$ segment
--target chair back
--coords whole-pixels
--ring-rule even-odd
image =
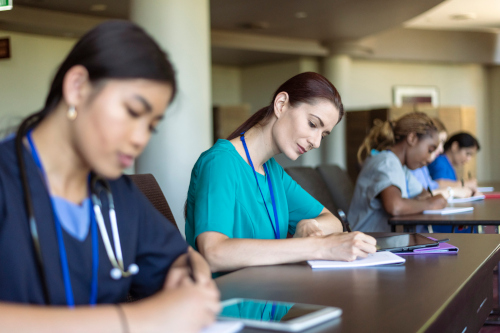
[[[294,180],[306,191],[323,205],[327,209],[334,214],[336,214],[338,208],[337,208],[327,187],[325,183],[319,173],[314,169],[310,167],[291,167],[284,169],[291,177]]]
[[[328,189],[330,193],[335,206],[343,210],[347,215],[351,201],[354,191],[354,185],[346,171],[341,168],[337,165],[322,165],[316,168],[316,169],[321,176]]]
[[[133,175],[128,175],[135,184],[139,189],[159,212],[163,215],[178,229],[175,219],[173,215],[165,197],[159,185],[156,180],[152,174],[135,174]]]

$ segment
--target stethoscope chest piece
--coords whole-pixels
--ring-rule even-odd
[[[125,271],[117,267],[115,267],[110,271],[110,275],[112,279],[117,280],[121,279],[123,277],[127,277],[132,275],[136,275],[139,271],[139,267],[135,264],[128,265],[128,269],[129,270]]]

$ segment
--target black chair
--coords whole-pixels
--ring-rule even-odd
[[[152,174],[136,174],[132,175],[128,175],[138,188],[161,214],[163,215],[178,229],[175,219],[173,215],[166,199],[159,185],[156,180]]]
[[[314,169],[310,167],[290,167],[285,169],[285,170],[291,177],[294,180],[305,190],[331,212],[336,215],[338,207],[335,205],[329,190],[326,185],[324,181],[318,172]]]
[[[354,185],[346,171],[336,165],[322,165],[316,168],[316,169],[321,176],[323,180],[331,195],[334,205],[340,209],[341,209],[347,214],[354,191]]]

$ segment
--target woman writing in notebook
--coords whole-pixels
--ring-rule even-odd
[[[348,215],[348,219],[353,230],[389,232],[391,228],[387,222],[390,216],[395,216],[420,213],[428,209],[441,209],[447,205],[446,199],[441,195],[431,196],[411,174],[408,169],[412,170],[425,166],[431,155],[437,148],[439,144],[438,130],[432,120],[425,113],[415,112],[403,116],[395,121],[377,121],[359,149],[358,154],[358,159],[363,166],[357,180]]]
[[[279,264],[314,259],[353,260],[375,252],[375,239],[362,233],[342,233],[342,226],[339,220],[288,176],[272,156],[282,153],[292,160],[309,151],[320,146],[321,141],[341,119],[344,112],[340,96],[334,86],[324,77],[316,73],[302,73],[291,78],[278,88],[269,105],[258,111],[225,140],[220,140],[210,149],[202,154],[193,168],[186,207],[186,238],[189,244],[198,249],[207,260],[213,272],[229,271],[247,266]],[[286,239],[288,231],[294,235],[294,239]]]
[[[141,29],[130,22],[114,21],[101,24],[82,37],[58,69],[43,109],[22,122],[15,137],[0,144],[0,278],[0,321],[4,332],[196,332],[213,321],[220,308],[218,291],[211,277],[208,265],[198,253],[189,248],[176,228],[157,211],[122,172],[142,152],[175,94],[176,84],[172,66],[159,46]],[[140,301],[126,303],[129,295]]]
[[[442,187],[467,187],[475,191],[477,188],[477,181],[469,176],[466,180],[457,178],[455,168],[463,167],[472,157],[476,155],[480,148],[479,142],[472,135],[462,132],[456,134],[449,138],[444,145],[444,153],[440,155],[428,166],[431,177]]]
[[[474,193],[472,189],[468,187],[457,186],[456,182],[446,185],[445,182],[438,183],[437,181],[433,180],[428,169],[428,165],[411,171],[411,172],[422,185],[426,189],[431,190],[434,195],[441,194],[447,198],[452,194],[457,198],[464,198],[469,197]],[[430,156],[428,163],[431,164],[444,150],[444,145],[447,139],[448,134],[444,125],[438,118],[432,118],[432,119],[438,130],[439,143],[438,147]]]

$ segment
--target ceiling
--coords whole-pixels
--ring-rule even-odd
[[[438,30],[452,30],[471,31],[500,32],[500,1],[496,0],[447,0],[428,11],[406,22],[405,27],[414,28]]]
[[[396,28],[404,27],[416,29],[447,30],[465,30],[495,32],[500,32],[500,0],[319,0],[210,0],[211,30],[246,33],[254,35],[314,40],[324,45],[339,41],[345,42],[354,41]],[[14,0],[14,6],[19,5],[25,8],[50,10],[56,13],[78,14],[88,18],[115,18],[128,19],[130,10],[129,0]],[[256,63],[283,60],[293,58],[293,54],[268,50],[240,49],[236,47],[212,45],[212,61],[219,64],[236,65],[247,65]],[[57,27],[52,26],[46,31],[41,31],[40,27],[34,27],[32,33],[52,34],[62,36],[79,36],[78,31],[70,31],[70,26],[65,27],[68,31],[57,31]],[[8,27],[18,31],[29,32],[30,21],[26,19],[23,26],[16,27],[16,23],[7,25],[3,24],[0,15],[0,28]]]

